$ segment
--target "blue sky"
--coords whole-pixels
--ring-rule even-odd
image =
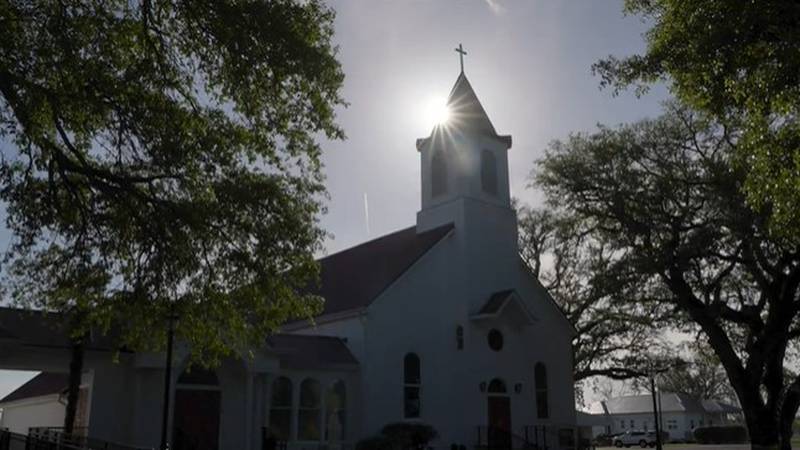
[[[337,10],[336,37],[346,78],[343,94],[351,106],[339,112],[339,120],[349,139],[325,144],[325,163],[330,201],[321,225],[334,236],[326,242],[326,250],[331,253],[413,224],[420,205],[420,168],[414,140],[429,135],[432,125],[425,117],[425,108],[433,98],[446,97],[459,72],[458,55],[452,50],[460,43],[464,44],[466,73],[499,133],[512,135],[514,143],[509,160],[513,195],[530,204],[537,204],[539,195],[526,187],[528,175],[550,141],[566,137],[571,132],[592,130],[597,123],[616,124],[657,115],[667,92],[661,87],[638,99],[630,93],[616,97],[598,88],[599,80],[591,74],[590,64],[609,54],[624,56],[643,50],[645,25],[639,18],[622,16],[622,0],[336,0],[329,2]],[[31,376],[0,371],[0,397]],[[0,250],[5,249],[10,239],[6,230],[0,228]],[[365,218],[364,203],[365,193],[369,204],[369,234]]]

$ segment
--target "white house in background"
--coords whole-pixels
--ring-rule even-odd
[[[415,144],[421,160],[421,208],[412,226],[321,259],[321,295],[326,299],[324,310],[313,322],[291,323],[257,350],[254,359],[225,361],[216,371],[185,371],[185,350],[175,355],[169,432],[173,450],[262,449],[264,431],[286,440],[290,449],[317,449],[321,443],[335,448],[378,433],[384,425],[395,422],[428,423],[440,433],[434,447],[487,445],[518,448],[526,441],[553,449],[574,447],[575,419],[571,341],[575,330],[518,255],[516,214],[511,205],[507,151],[511,146],[511,136],[498,135],[462,71],[447,100],[451,119]],[[160,435],[164,371],[164,355],[122,352],[117,363],[111,363],[111,341],[100,336],[88,345],[84,379],[89,391],[85,420],[91,437],[138,446],[157,447]],[[0,365],[10,368],[68,367],[69,342],[56,325],[61,319],[51,315],[28,316],[10,309],[0,313]]]
[[[741,409],[735,406],[709,399],[699,401],[682,394],[670,393],[662,393],[656,397],[661,413],[661,429],[669,434],[671,440],[691,440],[693,430],[698,427],[740,423]],[[590,412],[597,417],[602,417],[605,423],[603,432],[610,434],[621,433],[630,430],[655,430],[652,395],[648,394],[617,397],[593,404]]]
[[[5,428],[16,433],[27,434],[29,428],[37,426],[56,427],[63,427],[66,399],[63,395],[67,387],[68,378],[66,374],[54,373],[40,373],[18,388],[0,400],[0,428]]]

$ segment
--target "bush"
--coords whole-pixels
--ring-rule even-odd
[[[737,425],[731,426],[719,426],[699,427],[694,430],[694,439],[700,444],[732,444],[745,443],[747,440],[747,431],[743,426]]]
[[[355,450],[395,450],[395,446],[391,439],[386,436],[382,435],[377,435],[360,440],[356,443]]]
[[[409,449],[421,449],[426,447],[428,443],[435,439],[438,435],[435,429],[430,425],[418,423],[405,423],[401,422],[388,424],[382,428],[382,435],[387,438],[400,449],[404,450]]]

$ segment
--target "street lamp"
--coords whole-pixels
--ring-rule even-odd
[[[658,404],[656,397],[656,385],[655,380],[656,376],[665,372],[685,366],[689,363],[685,361],[678,359],[674,364],[649,371],[647,375],[650,381],[651,394],[653,405],[653,409],[656,438],[656,450],[663,450],[661,435],[661,429],[660,416]]]

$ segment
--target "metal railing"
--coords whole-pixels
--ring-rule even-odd
[[[483,426],[476,426],[477,433],[475,447],[480,450],[533,450],[534,448],[529,440],[522,435],[516,434],[511,431],[497,427]]]
[[[476,450],[555,450],[566,449],[573,450],[580,447],[578,441],[574,424],[561,426],[554,424],[548,425],[530,425],[522,427],[519,433],[494,427],[484,426],[476,427],[477,433]]]
[[[280,438],[268,427],[261,427],[261,449],[264,450],[354,450],[354,445],[349,442],[322,442],[300,441],[289,441]]]
[[[122,450],[152,450],[152,448],[144,447],[137,447],[129,445],[92,438],[88,436],[88,430],[84,428],[75,429],[71,434],[65,433],[61,427],[33,427],[29,429],[28,437],[41,447],[30,448],[26,450]]]

